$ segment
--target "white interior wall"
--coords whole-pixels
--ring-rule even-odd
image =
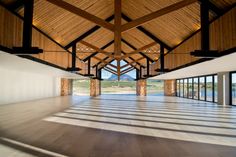
[[[60,87],[61,83],[60,79],[65,78],[84,79],[84,77],[73,73],[71,73],[55,68],[39,63],[26,59],[13,55],[0,51],[0,104],[6,104],[19,102],[32,100],[58,96],[60,95]]]
[[[0,104],[5,104],[18,102],[31,100],[50,97],[59,96],[60,94],[60,78],[59,78],[52,76],[45,75],[27,72],[16,71],[11,69],[1,69],[1,66],[0,68],[0,75],[1,73],[0,82]]]

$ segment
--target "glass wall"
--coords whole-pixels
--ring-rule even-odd
[[[213,76],[207,76],[206,79],[206,100],[209,101],[213,101]]]
[[[187,98],[188,96],[188,79],[184,79],[184,97]]]
[[[180,97],[178,96],[180,96],[179,86],[180,88],[179,84],[180,86],[180,80],[177,80],[176,87],[176,96]]]
[[[201,100],[205,100],[205,77],[200,77],[199,80],[199,99]]]
[[[177,83],[176,87],[177,87],[176,91],[176,95],[180,97],[182,97],[199,100],[214,102],[217,102],[217,84],[218,82],[217,75],[211,75],[207,76],[203,76],[190,78],[179,79],[175,82]],[[236,72],[235,75],[234,92],[235,102],[236,100]]]
[[[180,86],[179,84],[180,87],[180,91],[179,89],[180,93],[180,97],[183,97],[183,79],[180,80]]]
[[[214,75],[214,82],[213,80],[214,84],[214,102],[218,102],[218,79],[217,75]]]
[[[193,98],[193,81],[192,80],[194,79],[190,78],[188,80],[188,98]]]
[[[231,104],[233,105],[236,105],[236,72],[234,73],[232,73],[231,76],[231,102],[232,100]]]
[[[194,99],[198,99],[198,95],[199,91],[198,80],[200,79],[196,78],[193,78],[194,83],[193,84],[193,97]]]

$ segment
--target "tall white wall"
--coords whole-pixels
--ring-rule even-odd
[[[7,69],[0,67],[0,105],[2,104],[6,104],[19,102],[44,98],[58,96],[60,95],[60,78],[54,76],[50,76],[45,74],[37,74],[37,72],[30,72],[11,69]]]

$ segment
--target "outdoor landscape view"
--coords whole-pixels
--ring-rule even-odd
[[[136,81],[134,81],[134,78],[127,74],[121,75],[120,80],[121,81],[117,81],[117,76],[113,74],[111,74],[110,77],[107,78],[102,81],[101,82],[101,90],[102,94],[136,94]],[[90,81],[88,80],[74,80],[73,83],[73,94],[76,95],[89,95]],[[154,80],[149,80],[148,78],[147,83],[147,91],[148,95],[163,95],[163,83],[162,81]]]

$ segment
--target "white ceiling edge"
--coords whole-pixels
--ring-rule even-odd
[[[205,75],[220,73],[221,72],[236,71],[236,54],[234,51],[234,53],[224,56],[208,61],[207,61],[183,68],[170,72],[153,77],[150,79],[164,80],[171,79],[175,79],[191,77]]]
[[[87,79],[86,77],[76,74],[72,73],[56,68],[43,64],[27,59],[1,51],[0,52],[0,68],[5,69],[13,70],[18,71],[33,73],[44,75],[52,76],[57,77],[65,78],[78,79]]]

